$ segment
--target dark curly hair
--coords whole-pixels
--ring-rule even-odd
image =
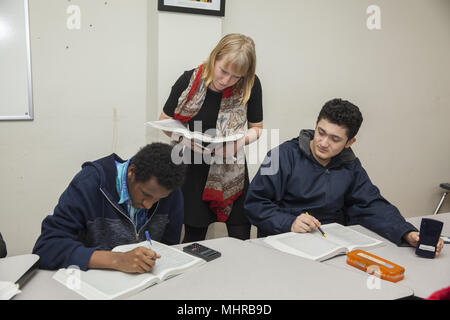
[[[319,114],[317,122],[324,118],[334,124],[345,127],[347,132],[347,136],[349,140],[356,136],[362,123],[363,119],[362,115],[358,107],[348,101],[337,98],[326,102]]]
[[[152,177],[156,177],[159,184],[168,190],[173,190],[181,186],[184,182],[186,171],[186,165],[184,164],[177,165],[171,160],[172,146],[162,143],[153,143],[147,145],[139,150],[139,151],[131,160],[130,165],[135,165],[134,172],[136,181],[141,182],[146,182]]]

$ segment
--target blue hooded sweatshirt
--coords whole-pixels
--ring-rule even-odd
[[[350,148],[346,149],[331,159],[329,164],[325,167],[319,164],[311,153],[310,142],[314,135],[314,130],[302,130],[299,137],[286,142],[270,151],[251,183],[248,190],[246,200],[244,205],[249,221],[258,228],[258,233],[265,236],[275,234],[283,233],[291,231],[291,225],[299,214],[307,212],[316,218],[323,224],[335,222],[345,225],[362,225],[394,243],[398,245],[407,243],[401,238],[406,232],[418,230],[403,218],[397,208],[382,197],[378,188],[372,184],[365,170]]]
[[[153,240],[159,241],[170,245],[179,243],[184,214],[184,200],[180,188],[175,190],[166,198],[162,199],[147,211],[147,221],[137,232],[134,224],[128,216],[125,204],[119,204],[119,196],[116,189],[116,183],[117,171],[115,162],[126,162],[114,154],[93,162],[87,162],[82,165],[82,169],[74,178],[61,196],[53,214],[46,217],[42,223],[42,230],[32,252],[40,256],[40,268],[47,269],[65,268],[72,265],[77,265],[82,270],[87,270],[89,260],[94,250],[110,250],[119,245],[135,243],[145,240],[145,231],[148,230]]]

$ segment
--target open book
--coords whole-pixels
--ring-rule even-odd
[[[329,223],[320,227],[326,234],[326,238],[318,231],[307,233],[298,233],[290,232],[272,236],[269,236],[263,240],[271,246],[281,251],[313,260],[322,261],[340,254],[345,254],[356,249],[369,249],[378,247],[382,245],[383,241],[378,240],[344,226],[337,223]]]
[[[187,138],[207,143],[224,143],[238,140],[244,136],[244,134],[238,134],[221,137],[217,136],[216,137],[203,133],[195,131],[191,131],[181,122],[177,120],[173,119],[164,119],[166,120],[150,121],[145,124],[162,130],[172,132],[183,136]]]
[[[151,272],[142,274],[131,274],[113,270],[95,269],[90,269],[86,271],[71,268],[58,270],[53,277],[56,280],[77,293],[88,299],[100,299],[105,300],[123,298],[134,294],[150,286],[163,281],[171,277],[182,273],[198,265],[205,263],[205,260],[195,257],[175,248],[165,245],[156,241],[152,241],[152,247],[147,240],[136,244],[124,245],[116,247],[111,251],[120,252],[127,252],[139,246],[150,248],[160,254],[161,258],[156,260],[156,263]]]

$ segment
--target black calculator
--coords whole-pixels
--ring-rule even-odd
[[[203,259],[207,261],[210,261],[215,259],[221,256],[221,253],[217,251],[202,245],[198,243],[193,243],[183,248],[183,251],[190,254]]]

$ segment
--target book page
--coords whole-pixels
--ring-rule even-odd
[[[115,270],[95,269],[90,269],[86,271],[82,271],[75,269],[61,269],[52,277],[70,289],[75,291],[79,294],[88,299],[113,299],[131,295],[165,279],[170,276],[179,274],[192,267],[204,263],[204,260],[187,254],[179,250],[160,243],[156,241],[152,241],[153,247],[147,240],[139,243],[119,246],[113,249],[114,252],[128,252],[140,246],[150,248],[162,256],[156,260],[155,265],[150,272],[142,274],[127,273]]]
[[[310,259],[320,261],[340,253],[345,253],[345,248],[324,238],[319,232],[307,233],[298,233],[290,232],[282,234],[267,237],[264,241],[278,250]]]
[[[150,273],[163,280],[169,275],[177,274],[195,265],[201,264],[205,261],[201,259],[188,254],[180,250],[161,243],[156,241],[152,241],[152,247],[148,241],[143,241],[139,243],[119,246],[113,249],[112,251],[119,252],[125,252],[130,251],[140,246],[152,249],[162,257],[157,259],[155,264]]]
[[[0,281],[0,300],[8,300],[10,299],[21,292],[18,285],[12,282],[8,281]]]
[[[87,299],[112,299],[136,292],[157,282],[158,278],[150,273],[142,274],[132,274],[114,270],[90,269],[86,271],[82,271],[74,269],[61,269],[52,277],[70,289],[75,291]]]
[[[337,223],[332,223],[330,224],[322,225],[321,228],[327,235],[327,239],[342,246],[346,247],[350,251],[357,248],[373,248],[378,246],[384,242],[365,235],[350,228]]]
[[[158,276],[164,281],[168,276],[180,273],[185,270],[186,270],[195,265],[203,264],[204,260],[193,256],[174,248],[161,244],[157,242],[153,242],[152,250],[158,253],[162,257],[159,259],[157,259],[154,267],[151,272],[153,274]]]
[[[146,124],[161,130],[178,133],[189,139],[193,139],[204,142],[209,143],[221,143],[234,141],[238,140],[245,135],[241,133],[227,136],[223,137],[217,136],[216,137],[203,133],[195,131],[190,131],[184,124],[177,120],[173,119],[163,119],[165,120],[151,121],[147,122]]]
[[[150,121],[145,124],[165,131],[174,132],[176,132],[184,135],[189,134],[190,131],[188,129],[183,123],[177,120],[173,119],[163,119],[165,120],[151,121]]]

